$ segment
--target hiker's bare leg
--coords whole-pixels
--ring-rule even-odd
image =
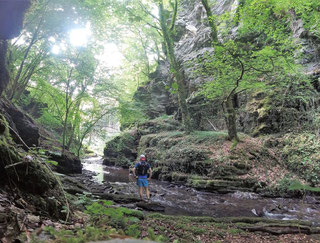
[[[150,199],[150,195],[149,188],[147,187],[145,187],[147,198],[148,199]]]
[[[139,191],[140,199],[143,200],[143,187],[139,187]]]

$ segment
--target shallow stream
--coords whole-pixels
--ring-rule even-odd
[[[222,217],[262,217],[274,219],[291,220],[299,219],[311,221],[316,225],[320,225],[320,203],[319,198],[307,196],[304,200],[293,198],[269,198],[263,197],[258,194],[246,192],[238,192],[226,194],[222,194],[200,191],[184,186],[156,180],[151,180],[150,184],[151,200],[165,206],[165,213],[175,215],[205,216]],[[83,159],[84,169],[94,172],[97,174],[93,179],[100,183],[108,183],[112,185],[114,193],[123,194],[137,194],[137,188],[135,180],[129,173],[128,169],[106,166],[102,165],[102,159],[98,157]]]

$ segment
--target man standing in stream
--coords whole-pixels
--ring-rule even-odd
[[[147,197],[147,200],[150,201],[149,183],[148,182],[151,178],[152,174],[152,170],[150,164],[146,162],[145,154],[144,156],[143,153],[140,157],[140,161],[134,166],[133,170],[133,174],[137,180],[137,184],[139,188],[139,191],[140,199],[143,200],[143,188],[145,189]]]

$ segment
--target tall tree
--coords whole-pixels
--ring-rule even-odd
[[[175,0],[171,14],[172,12],[171,20],[168,25],[168,12],[165,10],[163,0],[161,0],[158,5],[159,9],[160,25],[164,43],[166,48],[166,54],[169,60],[170,64],[171,70],[177,83],[179,107],[181,110],[183,123],[187,132],[191,132],[193,129],[191,118],[186,99],[187,99],[187,94],[186,79],[185,74],[183,68],[177,59],[175,54],[174,47],[174,43],[172,37],[174,29],[177,16],[178,6],[178,0]]]
[[[273,17],[272,3],[253,0],[245,5],[239,5],[239,10],[235,13],[225,13],[225,15],[220,17],[220,22],[225,21],[225,33],[228,33],[228,29],[234,25],[232,20],[236,19],[236,24],[242,23],[238,30],[238,34],[237,38],[233,39],[227,34],[223,36],[221,41],[217,40],[216,24],[213,20],[219,17],[213,16],[207,1],[202,0],[206,10],[209,24],[212,31],[213,39],[214,53],[203,58],[203,74],[212,77],[212,81],[205,84],[204,93],[210,98],[215,99],[219,98],[223,100],[222,104],[225,116],[229,139],[239,141],[237,133],[237,123],[236,106],[235,101],[239,93],[247,90],[272,88],[272,82],[278,81],[287,82],[289,74],[293,75],[296,71],[296,66],[294,63],[294,50],[290,36],[290,31],[285,19]],[[248,41],[250,35],[252,42]],[[259,17],[255,14],[259,12]]]

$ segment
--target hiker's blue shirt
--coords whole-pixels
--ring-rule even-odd
[[[134,167],[136,170],[138,167],[139,166],[143,163],[145,163],[147,168],[147,170],[145,171],[147,171],[151,168],[150,164],[146,162],[141,162],[141,161],[137,163]],[[146,175],[137,175],[139,179],[147,179],[148,178],[148,174],[144,174]]]

